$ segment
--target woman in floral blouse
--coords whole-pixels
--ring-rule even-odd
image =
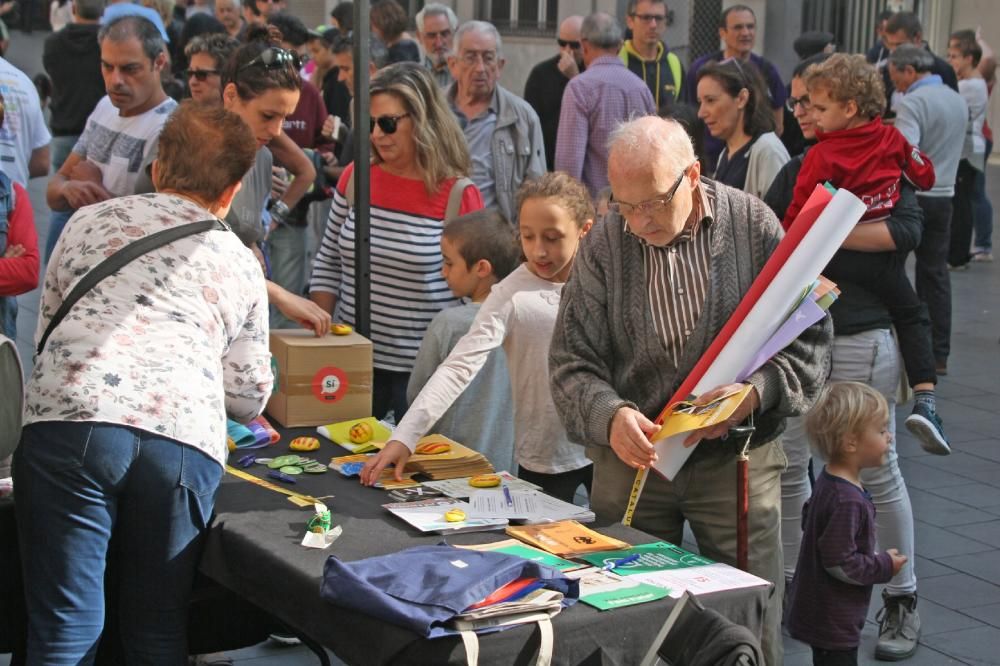
[[[226,416],[246,422],[263,410],[273,380],[269,364],[267,302],[262,269],[252,254],[228,228],[186,237],[139,257],[83,296],[51,334],[26,388],[26,424],[14,461],[18,521],[29,618],[28,659],[68,663],[92,663],[104,624],[105,574],[115,589],[126,663],[186,664],[186,610],[203,534],[211,514],[226,455]],[[159,192],[113,199],[80,209],[69,222],[50,259],[45,277],[36,338],[44,331],[56,309],[75,284],[98,263],[137,239],[170,227],[226,215],[243,175],[252,165],[257,146],[252,132],[235,113],[187,102],[165,123],[152,176]],[[112,567],[105,572],[112,540],[115,545]]]

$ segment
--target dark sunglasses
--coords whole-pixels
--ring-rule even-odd
[[[200,82],[205,82],[209,76],[219,75],[219,70],[201,70],[189,69],[185,71],[185,76],[189,79],[193,77]]]
[[[568,47],[574,50],[578,50],[581,46],[580,41],[572,41],[557,39],[557,43],[560,48],[564,48]]]
[[[298,69],[300,66],[299,58],[292,52],[279,47],[269,47],[263,51],[256,57],[238,69],[237,74],[251,67],[261,67],[267,70],[281,69],[291,67]]]
[[[394,134],[398,128],[398,122],[402,119],[409,116],[409,112],[398,115],[388,115],[370,118],[370,133],[373,133],[376,125],[376,123],[383,133],[387,135]]]

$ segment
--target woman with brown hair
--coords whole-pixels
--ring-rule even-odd
[[[383,42],[387,47],[389,55],[389,63],[408,62],[422,62],[419,47],[416,42],[407,31],[409,19],[404,9],[394,0],[378,0],[372,4],[370,11],[371,28],[373,35]]]
[[[775,121],[763,83],[754,67],[743,65],[734,57],[723,61],[708,64],[699,71],[697,82],[698,116],[705,124],[711,136],[724,142],[725,146],[720,155],[713,179],[763,199],[780,168],[791,158],[775,132]]]
[[[459,215],[483,208],[481,194],[467,178],[471,165],[465,138],[440,89],[427,70],[417,63],[401,63],[381,69],[371,83],[371,117],[370,138],[372,146],[370,227],[371,241],[371,329],[374,351],[373,415],[382,419],[391,409],[398,421],[406,410],[406,388],[421,340],[436,312],[457,302],[441,274],[440,240],[449,205],[458,206],[454,213]],[[310,284],[310,297],[338,321],[355,323],[355,268],[356,212],[348,197],[353,196],[353,164],[346,166],[335,191],[324,237],[315,257]]]

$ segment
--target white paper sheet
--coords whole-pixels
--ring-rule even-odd
[[[629,581],[633,579],[670,590],[670,597],[679,598],[686,591],[690,591],[694,596],[721,591],[770,585],[768,581],[725,564],[715,563],[710,565],[665,570],[629,576]]]
[[[812,227],[782,267],[715,360],[692,391],[697,395],[716,387],[734,382],[738,375],[784,322],[801,297],[803,288],[816,280],[866,210],[865,204],[850,192],[841,189],[834,195]],[[683,442],[687,435],[682,434],[662,440],[655,445],[658,460],[653,469],[671,481],[694,450],[694,446],[685,449]]]

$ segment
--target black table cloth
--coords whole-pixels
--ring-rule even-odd
[[[384,491],[364,487],[332,470],[322,475],[299,475],[296,484],[282,487],[316,497],[334,495],[323,500],[331,510],[334,524],[343,526],[343,535],[327,550],[307,549],[300,544],[313,509],[296,507],[283,495],[227,474],[219,491],[214,522],[209,533],[201,566],[202,573],[329,649],[348,664],[465,664],[465,651],[459,638],[426,640],[409,631],[365,615],[333,606],[320,598],[323,565],[330,555],[349,561],[445,540],[456,545],[483,543],[508,538],[502,531],[459,534],[450,536],[424,535],[380,507],[389,501]],[[580,602],[553,618],[555,641],[553,664],[636,664],[641,659],[676,601],[666,600],[601,612]],[[532,624],[480,637],[480,659],[483,664],[534,664],[540,636]],[[704,604],[760,635],[768,588],[760,587],[699,596]],[[652,536],[619,524],[620,516],[600,516],[590,527],[631,544],[654,542]],[[231,464],[248,453],[269,457],[287,453],[287,443],[294,436],[311,433],[305,430],[285,431],[278,445],[255,451],[239,450],[230,456]],[[324,463],[346,451],[322,439],[321,450],[307,454]],[[256,465],[246,471],[266,478],[267,467]]]

